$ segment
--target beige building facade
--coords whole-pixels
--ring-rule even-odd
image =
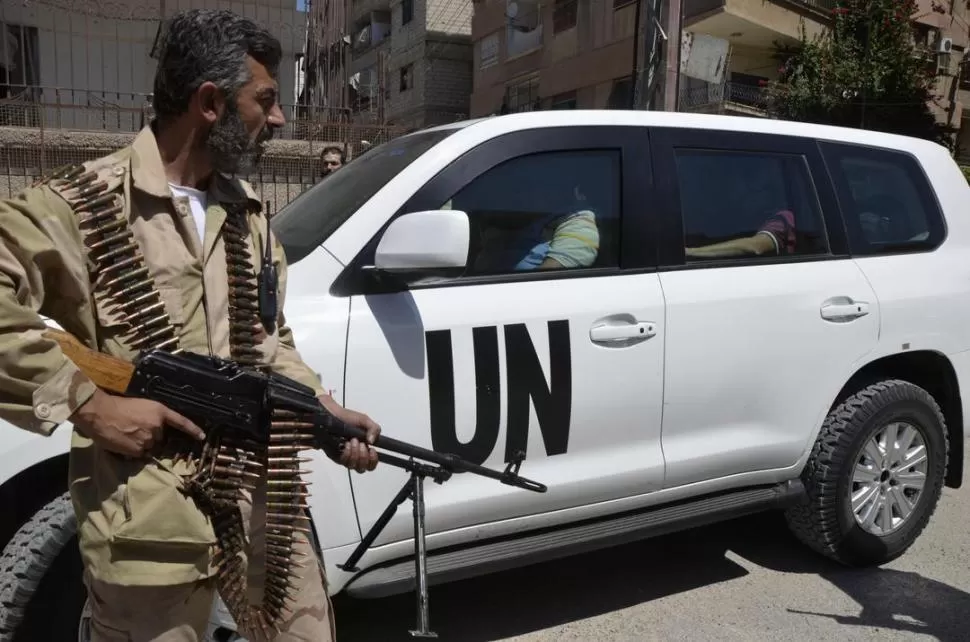
[[[631,0],[555,0],[546,4],[528,0],[477,0],[472,22],[474,90],[471,97],[471,116],[476,117],[507,111],[561,108],[599,108],[628,106],[631,97],[634,62],[635,2]]]

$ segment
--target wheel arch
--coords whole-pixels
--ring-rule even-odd
[[[68,486],[68,455],[64,453],[38,462],[18,472],[0,485],[0,506],[5,507],[0,513],[0,549],[6,546],[17,530],[39,510],[66,490]]]
[[[932,350],[916,350],[910,352],[887,355],[874,360],[859,368],[846,382],[830,406],[829,412],[851,395],[872,383],[888,378],[900,379],[921,387],[931,394],[940,405],[947,425],[948,457],[945,487],[960,488],[962,484],[964,461],[964,412],[958,376],[950,360],[940,352]]]

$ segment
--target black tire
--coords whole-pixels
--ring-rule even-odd
[[[0,642],[33,642],[41,640],[64,641],[77,640],[78,624],[85,599],[81,565],[76,536],[76,521],[69,494],[65,493],[47,504],[20,528],[6,546],[0,558]]]
[[[843,401],[827,416],[802,475],[806,491],[805,499],[785,512],[789,526],[798,539],[815,551],[847,566],[869,566],[883,564],[900,556],[912,545],[926,526],[938,503],[944,482],[948,457],[947,424],[939,406],[927,391],[909,382],[898,380],[885,380],[866,387]],[[866,442],[882,427],[893,421],[905,421],[918,429],[926,446],[928,463],[923,491],[907,520],[896,530],[884,535],[869,533],[856,523],[849,499],[849,486],[856,463]]]

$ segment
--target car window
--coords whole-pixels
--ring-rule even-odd
[[[738,260],[765,256],[794,257],[828,253],[828,247],[820,208],[805,160],[801,155],[688,149],[677,149],[675,155],[687,262],[733,259]]]
[[[876,254],[912,248],[934,247],[943,235],[942,219],[926,178],[919,169],[916,161],[907,155],[894,151],[842,145],[826,145],[825,149],[828,162],[839,187],[839,196],[845,218],[851,232],[852,251],[856,254]]]
[[[494,167],[475,178],[441,204],[441,208],[461,210],[468,214],[470,225],[470,249],[465,276],[510,273],[541,269],[573,269],[617,266],[620,217],[620,154],[618,150],[579,150],[537,153],[514,158]]]
[[[318,247],[358,209],[381,188],[417,158],[458,129],[456,128],[426,131],[400,137],[367,151],[292,200],[273,217],[272,222],[274,232],[282,244],[289,264],[296,263]]]

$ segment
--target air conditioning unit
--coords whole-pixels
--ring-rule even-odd
[[[941,38],[938,40],[936,52],[939,53],[946,54],[951,53],[953,44],[953,39],[948,37],[944,38]]]

